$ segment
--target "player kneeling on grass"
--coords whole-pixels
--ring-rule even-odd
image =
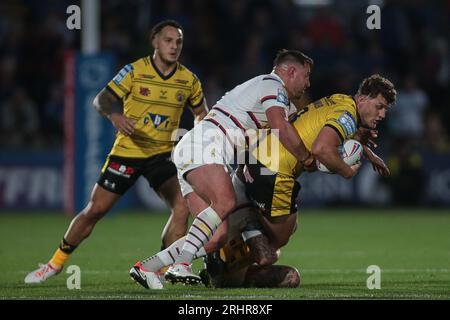
[[[251,287],[264,288],[297,288],[300,284],[300,273],[295,267],[281,265],[274,265],[278,258],[280,251],[270,246],[269,241],[261,224],[261,216],[256,207],[248,205],[248,200],[245,196],[245,192],[239,192],[238,203],[247,203],[231,215],[228,220],[227,243],[219,250],[209,254],[205,258],[205,268],[199,273],[203,283],[206,287],[225,288],[235,287],[247,288]],[[233,185],[238,192],[246,187],[234,176]]]

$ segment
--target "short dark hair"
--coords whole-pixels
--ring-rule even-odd
[[[274,66],[277,66],[285,62],[293,61],[296,62],[300,63],[302,65],[308,64],[312,67],[314,63],[312,59],[303,53],[297,50],[293,50],[281,49],[277,54],[274,60]]]
[[[358,90],[357,95],[365,95],[374,98],[380,94],[384,97],[389,105],[395,103],[397,94],[396,90],[393,83],[387,79],[378,74],[374,74],[364,79],[361,83]]]
[[[184,31],[182,27],[177,21],[173,20],[164,20],[155,25],[151,30],[150,36],[150,40],[153,40],[156,35],[165,27],[167,26],[171,26],[175,28],[180,29],[183,31]]]

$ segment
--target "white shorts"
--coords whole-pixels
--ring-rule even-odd
[[[185,174],[194,169],[209,164],[218,164],[224,166],[225,171],[230,172],[231,167],[228,165],[233,163],[234,159],[234,145],[223,131],[213,123],[203,120],[187,133],[183,137],[174,149],[172,158],[177,170],[178,177],[183,197],[194,191],[185,179]]]

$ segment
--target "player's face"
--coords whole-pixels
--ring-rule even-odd
[[[306,90],[310,87],[310,81],[309,76],[310,78],[311,69],[310,65],[306,62],[305,65],[297,64],[296,63],[294,71],[292,74],[292,88],[291,93],[294,99],[300,99],[303,95]]]
[[[358,97],[358,105],[359,103],[358,112],[360,117],[363,125],[370,128],[375,129],[380,121],[381,121],[385,118],[388,108],[388,104],[384,97],[379,93],[377,97],[373,98],[366,96],[362,96]]]
[[[163,62],[167,64],[173,64],[177,62],[181,53],[182,48],[183,44],[183,35],[181,30],[171,26],[165,26],[156,36],[153,41],[153,46],[155,50],[157,57]]]

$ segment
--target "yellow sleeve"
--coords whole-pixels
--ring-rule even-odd
[[[325,125],[326,126],[330,127],[336,131],[342,141],[344,141],[352,137],[356,132],[357,128],[357,124],[356,115],[352,112],[343,108],[336,108],[333,112],[329,113],[326,120]]]
[[[193,80],[192,88],[191,89],[191,93],[189,97],[189,101],[191,108],[196,108],[202,105],[204,96],[201,84],[198,78],[193,74],[194,79]]]
[[[122,68],[112,80],[107,84],[106,88],[114,95],[120,100],[131,92],[132,87],[133,71],[134,68],[132,64],[128,64]]]

